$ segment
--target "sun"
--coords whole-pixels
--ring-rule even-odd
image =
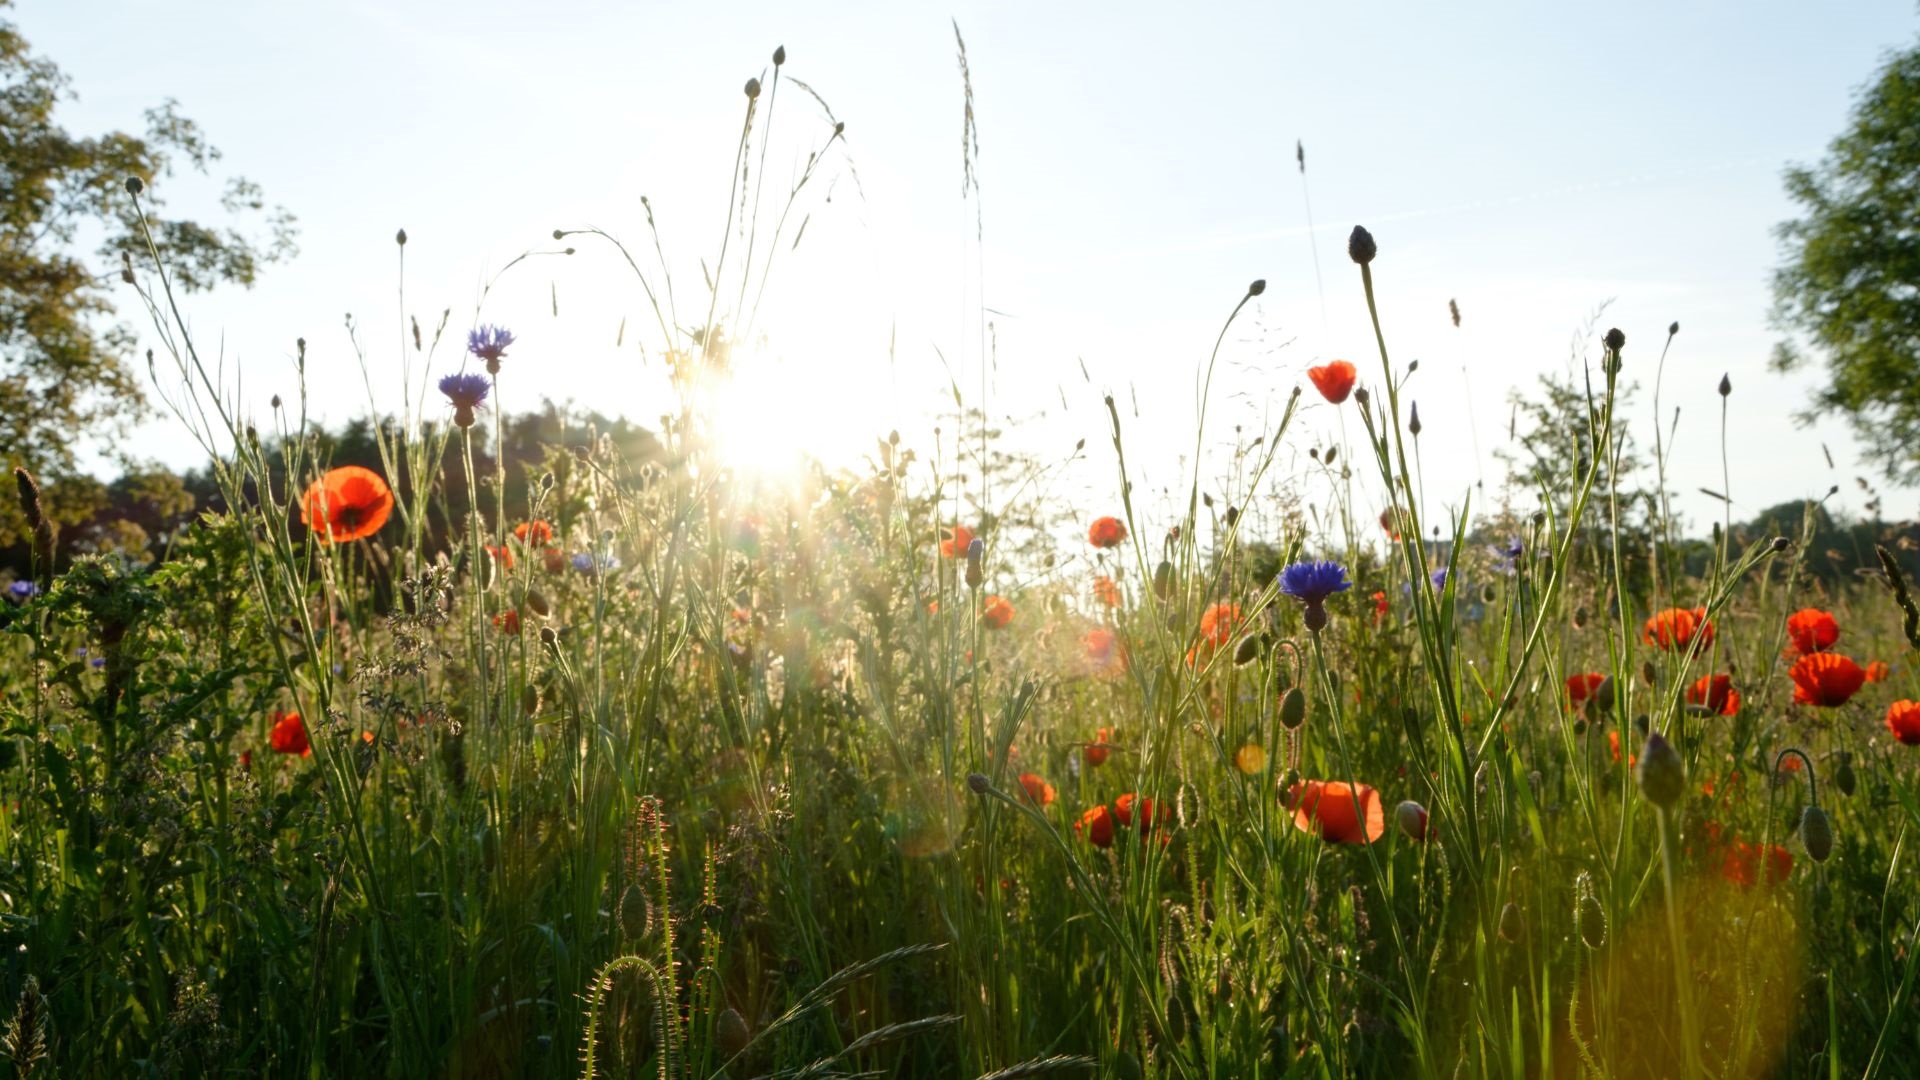
[[[873,449],[890,410],[868,381],[833,371],[825,361],[797,359],[762,347],[733,351],[728,371],[710,380],[701,390],[703,411],[717,464],[739,476],[789,486],[803,477],[812,462],[831,470],[856,468]]]

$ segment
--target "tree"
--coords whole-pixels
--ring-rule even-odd
[[[118,131],[94,137],[74,136],[56,123],[57,106],[74,97],[57,65],[32,53],[14,23],[0,18],[0,449],[8,466],[24,465],[48,483],[51,510],[59,518],[61,482],[76,481],[77,451],[88,438],[104,442],[125,431],[146,409],[142,377],[130,359],[136,338],[128,326],[115,320],[110,288],[119,283],[123,257],[141,259],[146,251],[135,204],[126,187],[129,178],[142,180],[149,226],[177,287],[191,293],[225,283],[251,285],[262,266],[295,255],[293,217],[282,208],[267,209],[259,187],[239,176],[225,178],[220,203],[229,221],[216,226],[167,216],[156,190],[182,167],[206,176],[221,154],[170,99],[147,111],[144,137]],[[20,509],[9,499],[0,501],[0,545],[18,538],[25,523]],[[254,239],[233,226],[246,221],[266,228],[265,239]],[[86,519],[85,499],[63,523]]]
[[[1832,143],[1818,168],[1792,167],[1785,174],[1786,191],[1807,215],[1776,227],[1787,263],[1774,273],[1774,324],[1791,335],[1774,350],[1773,366],[1780,371],[1798,369],[1809,361],[1793,335],[1824,356],[1829,378],[1800,417],[1803,423],[1828,414],[1844,414],[1888,479],[1905,483],[1920,481],[1920,45],[1891,56],[1857,100],[1848,129]]]

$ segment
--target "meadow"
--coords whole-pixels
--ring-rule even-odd
[[[367,360],[369,462],[350,465],[291,398],[257,428],[196,344],[157,246],[125,272],[166,347],[153,362],[168,403],[205,449],[218,496],[149,556],[59,558],[31,475],[15,474],[35,550],[0,602],[0,1043],[16,1075],[926,1077],[1712,1077],[1920,1075],[1920,898],[1911,887],[1920,820],[1920,623],[1912,526],[1885,525],[1860,574],[1824,574],[1813,501],[1769,532],[1720,525],[1690,541],[1662,499],[1629,494],[1623,381],[1654,378],[1665,327],[1591,333],[1581,379],[1513,500],[1425,518],[1416,415],[1376,311],[1392,294],[1391,240],[1356,227],[1328,286],[1376,312],[1364,353],[1313,367],[1269,430],[1240,432],[1228,472],[1137,500],[1125,410],[1109,397],[1105,504],[1063,509],[1037,480],[1052,464],[996,451],[983,411],[955,387],[953,417],[919,431],[876,432],[868,465],[760,484],[719,462],[710,390],[726,373],[753,267],[722,248],[679,311],[648,246],[595,231],[554,238],[622,253],[674,376],[675,407],[644,440],[556,414],[520,430],[502,412],[540,347],[490,323],[403,333],[399,357]],[[1313,514],[1271,493],[1300,407],[1339,409],[1352,439],[1311,456],[1336,495]],[[767,212],[736,170],[734,207],[770,251],[805,219]],[[1220,341],[1263,284],[1229,294]],[[1184,359],[1210,380],[1219,340]],[[812,169],[773,205],[805,206]],[[756,145],[754,83],[739,158]]]

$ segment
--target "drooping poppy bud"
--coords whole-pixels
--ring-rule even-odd
[[[1672,807],[1684,794],[1686,781],[1684,764],[1677,750],[1659,732],[1655,731],[1648,735],[1635,770],[1636,779],[1644,796],[1651,802],[1664,809]]]
[[[1281,723],[1290,730],[1298,729],[1305,721],[1307,709],[1307,705],[1304,693],[1296,686],[1285,691],[1281,698],[1279,716]]]
[[[1833,835],[1829,817],[1816,805],[1810,804],[1803,810],[1799,825],[1799,830],[1802,843],[1809,856],[1817,863],[1824,863],[1830,855],[1833,847]]]
[[[1417,802],[1409,800],[1400,802],[1395,809],[1396,824],[1408,838],[1417,842],[1426,841],[1429,822],[1429,812]]]

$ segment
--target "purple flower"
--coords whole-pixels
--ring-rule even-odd
[[[511,332],[502,327],[491,325],[481,325],[468,334],[468,349],[471,354],[485,361],[489,374],[497,374],[506,350],[515,340]]]
[[[7,594],[13,601],[23,603],[37,594],[38,589],[35,583],[29,580],[20,579],[12,582],[7,586]]]
[[[587,574],[594,574],[617,569],[621,566],[619,558],[611,554],[602,555],[586,552],[573,554],[570,561],[572,566],[576,571]]]
[[[439,388],[455,408],[455,424],[462,428],[470,428],[475,420],[474,411],[484,403],[490,388],[490,381],[486,376],[475,373],[445,375],[439,382]]]
[[[1316,632],[1326,626],[1327,618],[1324,601],[1333,594],[1351,588],[1344,567],[1332,561],[1304,561],[1287,566],[1280,575],[1280,591],[1300,601],[1305,607],[1306,628]]]
[[[1431,572],[1430,576],[1430,580],[1434,589],[1439,590],[1444,590],[1447,582],[1449,571],[1448,567],[1441,567]]]
[[[1511,539],[1505,544],[1490,545],[1489,550],[1496,558],[1496,569],[1503,573],[1512,574],[1524,552],[1523,542],[1517,537]]]

